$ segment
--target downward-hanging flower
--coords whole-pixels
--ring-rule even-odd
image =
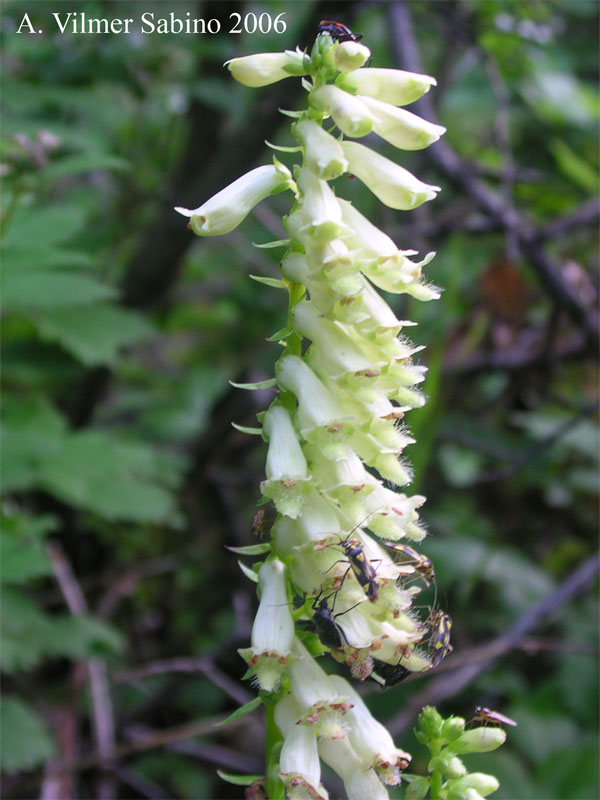
[[[288,169],[275,159],[274,164],[262,166],[252,170],[229,185],[193,211],[178,206],[175,210],[190,219],[190,226],[196,235],[205,236],[223,235],[235,229],[258,203],[270,195],[281,192],[291,187],[291,175]]]

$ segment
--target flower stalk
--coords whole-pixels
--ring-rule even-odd
[[[288,320],[282,339],[283,351],[274,368],[279,395],[259,418],[268,450],[262,494],[275,505],[277,514],[269,542],[258,547],[267,557],[257,568],[260,599],[250,647],[242,651],[267,706],[267,784],[270,798],[281,796],[284,785],[288,798],[327,798],[320,780],[319,756],[341,776],[349,798],[386,798],[386,785],[397,785],[410,762],[346,680],[326,674],[315,658],[328,651],[354,678],[392,685],[413,672],[427,671],[450,651],[448,617],[433,609],[426,616],[414,609],[413,601],[435,581],[431,562],[412,548],[391,547],[404,538],[418,543],[425,535],[418,512],[426,498],[397,491],[411,482],[411,470],[403,451],[414,442],[403,422],[406,412],[425,403],[418,388],[427,370],[413,360],[418,350],[402,333],[412,323],[400,319],[376,289],[428,301],[439,297],[439,290],[424,281],[422,271],[434,253],[417,262],[345,200],[330,183],[349,171],[390,208],[407,211],[435,198],[440,188],[423,182],[400,165],[354,140],[374,132],[400,150],[420,149],[437,140],[445,130],[399,107],[414,101],[436,84],[434,78],[395,70],[364,68],[370,50],[356,41],[334,41],[329,33],[320,33],[310,54],[291,52],[253,55],[227,62],[233,77],[248,86],[257,87],[300,74],[307,93],[307,108],[293,115],[292,129],[302,161],[290,169],[277,161],[250,171],[194,210],[179,209],[200,237],[232,231],[268,195],[289,190],[294,194],[290,211],[283,221],[289,239],[274,244],[284,246],[280,270],[289,295]],[[430,736],[433,770],[425,784],[413,776],[414,791],[425,789],[440,798],[443,778],[453,781],[452,792],[489,790],[484,780],[467,785],[458,754],[475,746],[468,733],[455,737],[457,750],[441,763],[442,745]],[[274,781],[273,762],[279,758],[279,777]]]

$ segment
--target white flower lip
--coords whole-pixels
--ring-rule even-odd
[[[287,51],[276,53],[261,53],[232,59],[224,63],[237,81],[251,88],[259,88],[279,81],[285,78],[295,75],[305,75],[303,64],[303,54],[299,51]]]
[[[373,119],[368,109],[361,100],[333,85],[329,84],[316,89],[310,96],[310,102],[316,108],[330,115],[339,129],[346,135],[353,138],[359,138],[367,135],[373,127]]]
[[[400,70],[381,68],[364,68],[346,75],[340,75],[336,82],[344,88],[362,95],[366,95],[390,104],[397,106],[407,105],[417,100],[433,86],[437,85],[436,79],[430,76]]]
[[[277,163],[256,168],[237,179],[194,210],[176,207],[176,211],[190,219],[190,225],[195,234],[202,236],[214,236],[231,232],[242,222],[254,206],[269,195],[283,191],[290,187],[291,174],[284,165]]]
[[[441,189],[440,187],[423,183],[408,171],[386,158],[364,146],[354,142],[343,142],[342,146],[349,163],[349,171],[358,177],[385,205],[398,210],[409,210],[417,207],[423,203],[434,198]]]
[[[447,131],[444,127],[427,121],[412,113],[396,106],[362,95],[360,99],[369,110],[374,120],[373,130],[378,135],[396,147],[405,150],[417,150],[425,148],[439,139]]]

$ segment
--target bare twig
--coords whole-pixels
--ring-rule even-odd
[[[537,346],[529,348],[516,347],[512,349],[489,355],[475,355],[463,363],[447,362],[444,366],[444,374],[454,377],[466,378],[476,376],[486,372],[499,371],[507,373],[513,373],[533,369],[541,365],[547,364],[549,358],[553,363],[565,360],[571,360],[586,354],[586,341],[581,335],[577,335],[564,342],[556,344],[550,354],[546,352],[546,348]]]
[[[237,702],[244,704],[250,701],[254,696],[220,670],[210,658],[204,657],[184,657],[152,662],[133,669],[117,672],[113,677],[114,683],[130,683],[146,677],[154,676],[172,672],[195,673],[201,673],[216,686]]]
[[[237,751],[233,751],[220,745],[203,743],[189,740],[183,740],[168,744],[165,749],[180,753],[205,762],[229,769],[252,774],[261,773],[264,769],[264,763]],[[133,741],[146,741],[149,737],[157,733],[149,727],[142,725],[131,725],[125,731],[125,735]]]
[[[570,214],[554,219],[537,231],[537,236],[538,240],[550,239],[570,232],[579,228],[591,225],[599,220],[600,216],[600,200],[596,198],[592,198],[583,203]]]
[[[580,409],[577,415],[558,426],[555,431],[529,447],[513,456],[510,463],[503,469],[487,471],[478,476],[475,483],[487,483],[510,479],[520,470],[538,458],[584,419],[598,409],[598,403],[587,405]]]
[[[517,646],[531,630],[535,630],[557,610],[569,603],[573,598],[584,591],[596,580],[600,567],[600,553],[596,553],[580,565],[557,589],[523,615],[513,626],[487,645],[495,654],[500,654]],[[498,655],[494,656],[468,663],[446,675],[442,675],[431,682],[423,692],[411,699],[403,711],[391,720],[388,727],[393,736],[398,736],[405,732],[412,724],[424,705],[435,705],[456,694],[478,677],[493,666]]]
[[[90,688],[92,711],[91,711],[96,744],[102,765],[108,767],[110,763],[110,756],[115,746],[115,732],[114,715],[105,662],[99,659],[90,659],[86,663]],[[67,606],[74,616],[84,615],[88,610],[87,603],[64,552],[55,541],[47,545],[46,549],[57,581],[65,598]],[[113,777],[105,772],[98,786],[98,800],[110,800],[116,796],[116,785]]]

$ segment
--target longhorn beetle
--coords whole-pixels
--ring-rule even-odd
[[[321,592],[315,599],[312,607],[314,611],[312,620],[319,638],[324,645],[332,649],[338,649],[342,648],[346,645],[350,645],[342,628],[336,621],[337,617],[341,616],[356,607],[359,603],[337,614],[333,613],[338,592],[335,592],[332,607],[330,608],[327,601],[331,595],[321,599]]]
[[[432,631],[432,635],[429,641],[429,651],[432,657],[432,662],[431,669],[435,668],[453,649],[450,643],[450,632],[452,625],[452,621],[450,616],[439,610],[434,613],[430,616],[429,626]]]
[[[340,589],[350,570],[351,570],[370,601],[375,603],[379,598],[379,585],[376,579],[376,571],[371,562],[366,557],[362,544],[356,539],[351,538],[351,534],[345,539],[341,539],[339,543],[343,550],[348,560],[349,566],[341,582]],[[322,548],[330,545],[318,545],[317,548]],[[331,569],[338,561],[328,567]]]

